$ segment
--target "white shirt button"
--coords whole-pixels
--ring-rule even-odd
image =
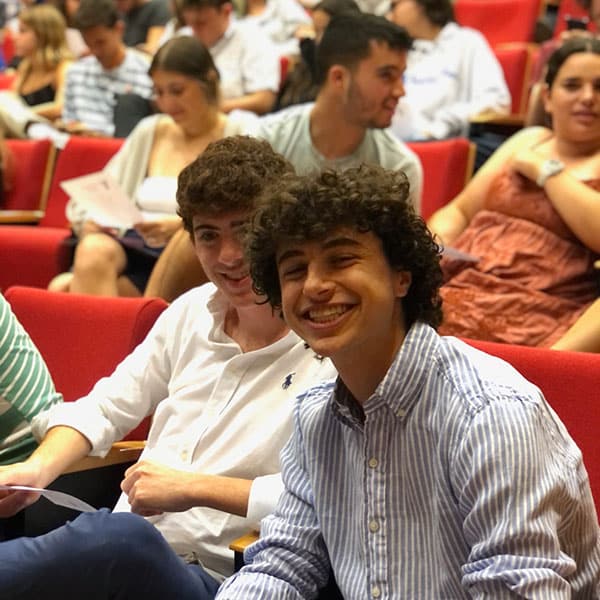
[[[180,456],[181,460],[185,462],[189,461],[188,460],[189,454],[187,450],[185,449],[181,451]]]
[[[375,520],[371,520],[369,523],[369,528],[372,533],[377,532],[379,529],[379,523]]]
[[[373,469],[377,467],[379,463],[378,462],[377,458],[373,457],[369,459],[368,466]]]
[[[379,587],[375,585],[376,586],[373,586],[371,590],[371,594],[373,598],[379,598],[381,595],[381,591]]]
[[[397,417],[402,418],[406,416],[406,410],[402,409],[398,409],[396,412]]]

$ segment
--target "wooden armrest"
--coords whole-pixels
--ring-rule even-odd
[[[36,224],[40,221],[44,214],[44,212],[39,210],[0,210],[0,224]]]
[[[258,540],[259,536],[259,531],[253,530],[235,540],[228,546],[234,553],[234,572],[236,572],[244,566],[243,551],[251,544]]]
[[[118,464],[137,461],[145,446],[146,441],[124,441],[115,443],[105,457],[88,456],[73,464],[63,474],[83,471]]]
[[[475,124],[488,124],[506,126],[512,126],[523,127],[525,120],[525,114],[502,114],[491,111],[486,111],[470,118],[470,123]]]
[[[253,530],[238,538],[232,542],[228,547],[235,552],[242,553],[245,549],[245,548],[259,539],[259,531]]]

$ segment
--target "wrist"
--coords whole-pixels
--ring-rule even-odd
[[[536,180],[537,185],[543,188],[549,178],[553,177],[559,174],[563,171],[565,166],[563,162],[557,159],[548,159],[544,160],[540,166]]]

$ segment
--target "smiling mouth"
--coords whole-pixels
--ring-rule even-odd
[[[235,276],[224,273],[222,273],[222,277],[227,280],[236,283],[240,282],[244,280],[248,277],[248,273],[240,275]]]
[[[320,324],[326,323],[334,321],[351,309],[351,305],[336,305],[334,306],[325,306],[308,310],[302,315],[307,319],[315,323]]]

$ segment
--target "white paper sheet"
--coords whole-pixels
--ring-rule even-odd
[[[135,224],[143,221],[142,214],[132,201],[125,193],[115,179],[108,173],[104,171],[93,173],[61,182],[61,186],[64,190],[76,203],[78,208],[85,210],[89,218],[102,226],[120,228],[130,228]]]
[[[49,500],[54,504],[83,512],[96,512],[97,509],[85,502],[69,494],[58,491],[27,486],[15,485],[0,485],[0,490],[28,491],[33,492],[37,492]]]

